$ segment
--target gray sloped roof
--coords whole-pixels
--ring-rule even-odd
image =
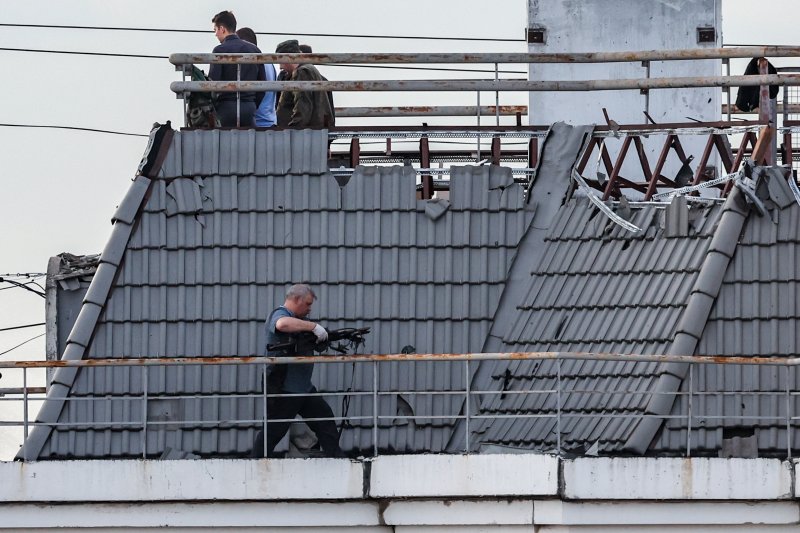
[[[65,353],[74,358],[261,355],[265,343],[264,320],[292,282],[310,282],[319,296],[313,316],[330,328],[370,326],[372,330],[363,349],[366,353],[396,353],[409,345],[419,352],[445,353],[479,351],[488,333],[511,261],[533,213],[523,205],[523,189],[514,183],[509,169],[497,167],[466,167],[454,170],[449,203],[417,200],[414,170],[402,167],[358,168],[343,188],[327,170],[327,131],[268,132],[215,130],[176,132],[157,177],[138,177],[115,215],[115,226]],[[43,408],[40,420],[54,426],[38,426],[26,444],[29,458],[141,456],[144,445],[150,457],[169,449],[202,455],[239,455],[248,453],[262,418],[259,374],[255,366],[194,368],[122,368],[62,369],[55,392]],[[381,397],[380,448],[418,452],[443,448],[455,421],[425,418],[436,415],[457,415],[462,402],[452,397],[408,396],[401,391],[430,389],[440,382],[464,386],[463,369],[448,364],[380,364],[381,390],[398,392]],[[316,365],[314,378],[320,390],[372,390],[372,364],[344,368],[340,365]],[[372,448],[372,430],[357,420],[342,434],[342,446],[354,453]],[[371,416],[371,398],[350,401],[348,416]],[[142,430],[142,394],[147,379],[147,443]],[[413,421],[391,419],[399,413],[417,416]],[[342,412],[341,403],[331,398],[336,413]]]
[[[762,215],[753,209],[747,219],[697,348],[697,355],[753,357],[796,357],[800,350],[800,292],[796,281],[800,264],[800,207],[793,197],[782,168],[756,169],[760,177],[760,194],[770,212]],[[783,455],[787,449],[786,390],[795,391],[800,383],[800,374],[796,367],[738,365],[734,366],[698,365],[693,370],[691,387],[694,394],[692,405],[693,429],[690,443],[696,453],[715,453],[730,434],[753,435],[759,455]],[[655,451],[684,448],[687,442],[687,425],[685,417],[668,420],[653,447]],[[686,417],[690,380],[684,379],[680,391],[683,395],[673,408],[672,415]],[[800,442],[800,429],[795,421],[791,420],[789,440],[793,443]],[[800,411],[800,400],[792,393],[788,398],[791,417]],[[726,391],[724,396],[712,393]]]
[[[512,304],[518,310],[514,320],[506,325],[499,351],[568,352],[607,352],[657,354],[667,353],[723,209],[719,206],[691,207],[692,224],[685,236],[666,237],[667,211],[651,205],[633,211],[630,221],[644,231],[635,235],[612,223],[583,198],[574,198],[564,205],[553,220],[538,255],[518,258],[515,267],[530,271],[527,287]],[[600,452],[620,451],[630,437],[664,369],[659,363],[586,361],[562,361],[560,371],[563,389],[561,400],[562,411],[561,444],[565,450],[581,450],[597,442]],[[480,444],[554,450],[557,444],[556,394],[522,394],[518,392],[555,390],[559,363],[552,361],[496,361],[479,370],[473,383],[473,389],[505,392],[482,397],[479,407],[481,414],[499,413],[527,417],[485,421],[474,429]],[[601,418],[610,412],[623,416],[616,418]]]
[[[582,199],[573,199],[561,207],[541,245],[527,248],[525,240],[513,269],[527,269],[530,274],[526,290],[515,287],[518,295],[497,312],[513,320],[496,324],[490,339],[492,351],[606,352],[724,356],[795,356],[798,352],[798,293],[796,283],[800,207],[792,194],[782,168],[755,168],[753,190],[767,212],[747,207],[738,189],[721,205],[682,207],[675,202],[666,209],[656,209],[653,204],[634,207],[627,218],[645,231],[635,236],[614,225]],[[786,418],[800,409],[799,397],[785,393],[796,389],[800,376],[795,367],[695,365],[689,380],[686,365],[631,362],[561,361],[517,361],[483,363],[473,377],[472,389],[491,391],[475,407],[481,415],[496,414],[507,417],[473,423],[473,446],[498,446],[550,451],[560,443],[563,450],[581,453],[591,448],[598,453],[682,454],[689,443],[694,454],[724,454],[737,445],[741,454],[782,455],[800,436],[796,422]],[[692,435],[689,439],[687,419],[690,387],[693,393]],[[555,417],[560,400],[562,419],[559,427]],[[563,387],[560,395],[554,394],[559,376]]]

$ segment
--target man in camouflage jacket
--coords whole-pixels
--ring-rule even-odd
[[[277,108],[277,119],[279,127],[300,129],[304,128],[321,129],[335,126],[335,119],[332,101],[327,92],[323,91],[282,91]],[[281,69],[287,72],[290,81],[328,81],[312,64],[281,64]],[[288,40],[279,44],[276,49],[276,53],[301,53],[299,42],[295,40]]]

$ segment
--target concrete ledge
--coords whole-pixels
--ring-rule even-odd
[[[558,496],[558,458],[554,456],[531,454],[493,455],[413,455],[376,457],[372,462],[369,496],[379,498],[387,497],[496,496]]]
[[[32,463],[12,462],[0,463],[0,502],[80,502],[230,500],[298,500],[361,499],[363,492],[363,469],[361,463],[337,459],[227,460],[201,460],[151,461],[129,460],[45,461]]]
[[[667,526],[688,525],[698,526],[707,525],[767,524],[772,525],[797,524],[800,519],[800,508],[796,502],[787,501],[779,502],[703,502],[699,501],[685,502],[564,502],[556,500],[547,500],[534,502],[534,524],[539,525],[567,525],[586,526],[590,525],[643,526],[663,525]]]
[[[660,500],[780,500],[793,498],[792,464],[774,459],[657,458],[580,458],[563,461],[564,499],[641,500],[653,499]]]
[[[509,500],[495,500],[467,501],[463,500],[413,501],[408,500],[392,501],[387,505],[383,513],[384,523],[398,526],[413,525],[533,525],[534,502],[530,500]]]
[[[24,528],[96,528],[103,531],[110,529],[146,528],[153,531],[172,527],[206,531],[231,531],[239,528],[262,527],[287,528],[295,527],[316,528],[322,530],[365,531],[386,531],[380,525],[379,505],[374,502],[201,502],[197,503],[141,503],[133,505],[126,503],[67,504],[54,506],[31,504],[8,504],[1,507],[2,520],[0,531],[7,529],[18,531]]]
[[[418,505],[414,513],[443,515],[454,524],[492,524],[488,522],[471,522],[470,512],[456,510],[462,498],[482,498],[481,502],[504,515],[507,524],[528,523],[526,515],[533,511],[518,501],[532,498],[560,500],[568,502],[626,501],[631,504],[644,504],[649,500],[695,501],[699,500],[767,502],[778,503],[800,496],[800,490],[794,488],[795,463],[771,459],[589,458],[562,460],[555,456],[532,454],[494,454],[490,455],[426,455],[384,456],[359,462],[345,459],[284,459],[274,460],[220,459],[167,461],[107,460],[20,462],[0,462],[0,504],[35,503],[176,502],[180,503],[238,501],[276,502],[410,498],[430,498],[437,500]],[[389,502],[388,513],[401,513],[405,502]],[[542,512],[561,513],[569,507],[544,506]],[[515,503],[497,500],[514,497]],[[418,525],[412,517],[405,525]]]

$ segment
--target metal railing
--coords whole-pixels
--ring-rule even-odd
[[[231,92],[297,90],[304,91],[568,91],[627,90],[703,87],[730,87],[776,85],[800,85],[800,75],[790,74],[760,75],[742,76],[702,76],[600,80],[522,80],[516,79],[470,80],[458,79],[436,80],[288,81],[187,81],[173,82],[170,87],[177,94],[199,91]],[[595,53],[485,53],[465,54],[461,53],[385,54],[353,53],[311,54],[171,54],[170,61],[179,70],[186,72],[186,67],[195,64],[261,64],[265,63],[356,64],[421,64],[528,63],[605,63],[774,57],[800,57],[800,47],[731,47],[724,48]]]
[[[173,82],[169,87],[182,99],[192,92],[202,92],[303,91],[474,91],[477,96],[475,115],[479,123],[485,111],[492,111],[499,126],[501,114],[520,114],[509,106],[500,106],[499,92],[640,90],[645,92],[654,89],[717,87],[725,88],[730,106],[730,87],[778,85],[800,86],[800,75],[792,74],[730,76],[730,58],[800,57],[800,47],[778,46],[759,46],[671,50],[653,50],[622,52],[558,53],[416,53],[246,54],[180,53],[172,54],[169,60],[184,76],[183,81]],[[199,64],[257,64],[302,63],[340,65],[422,64],[494,64],[494,79],[384,80],[322,81],[241,81],[237,75],[237,81],[186,81],[192,65]],[[589,80],[542,80],[500,79],[499,64],[545,64],[614,63],[639,62],[648,69],[646,78]],[[727,75],[651,78],[649,66],[651,61],[681,61],[719,59],[727,66]],[[480,91],[495,91],[495,106],[488,110],[480,102]],[[429,116],[441,116],[450,112],[463,116],[468,108],[460,107],[451,111],[442,108],[425,113]],[[374,116],[381,112],[359,108],[342,113],[350,116]],[[419,117],[420,111],[412,109],[401,113]],[[388,108],[392,114],[399,113],[400,108]]]
[[[800,395],[791,384],[797,382],[794,367],[800,366],[799,357],[722,357],[546,352],[539,353],[408,354],[296,357],[224,357],[188,358],[98,359],[71,361],[28,361],[0,362],[0,369],[15,369],[21,373],[21,386],[0,388],[0,405],[5,413],[16,412],[14,417],[0,416],[0,429],[22,428],[25,441],[34,427],[68,430],[125,430],[138,432],[142,458],[156,457],[165,450],[149,445],[148,433],[171,429],[263,429],[265,445],[271,425],[278,422],[301,422],[305,420],[279,420],[268,417],[268,399],[312,395],[345,399],[369,398],[360,411],[352,414],[345,412],[331,418],[306,419],[310,421],[330,420],[342,426],[371,432],[371,453],[378,456],[381,448],[390,449],[392,444],[383,445],[380,433],[394,424],[427,421],[450,427],[450,451],[459,453],[479,451],[477,443],[492,444],[476,437],[493,422],[511,420],[517,425],[544,419],[551,427],[545,440],[527,445],[540,451],[544,447],[558,455],[575,447],[576,442],[564,428],[584,420],[632,423],[648,418],[679,422],[677,430],[685,432],[685,447],[670,452],[691,456],[694,449],[704,447],[691,441],[701,425],[716,424],[741,429],[766,425],[771,430],[785,431],[785,455],[792,458],[792,438],[800,416],[793,416],[795,403]],[[370,365],[372,369],[357,387],[340,385],[314,394],[290,394],[269,390],[265,371],[260,377],[261,391],[202,392],[199,380],[193,394],[181,394],[149,381],[148,370],[155,367],[242,366],[261,371],[271,364],[347,364]],[[672,391],[658,391],[647,388],[606,390],[576,385],[576,376],[564,364],[574,360],[590,361],[660,363],[686,363],[690,368],[684,380],[688,387]],[[81,372],[124,367],[140,369],[141,386],[101,393],[44,397],[44,388],[30,386],[28,372],[38,368],[79,368]],[[444,362],[463,366],[463,386],[430,390],[405,390],[381,385],[381,365],[408,362]],[[204,413],[198,418],[160,420],[149,415],[148,404],[161,400],[236,400],[247,399],[260,405],[262,413],[257,418],[217,417]],[[783,379],[776,373],[774,381],[763,390],[749,386],[736,391],[731,383],[719,390],[704,390],[695,374],[700,366],[782,367]],[[93,419],[38,422],[32,418],[32,404],[47,402],[125,402],[127,419]],[[476,362],[513,361],[551,362],[548,376],[525,375],[514,378],[531,386],[500,387],[495,379],[484,379],[482,388],[474,388]],[[386,412],[381,410],[382,399],[397,395],[405,397],[456,397],[457,410],[443,414]],[[634,399],[666,395],[680,403],[669,415],[648,414],[638,399],[639,409],[601,406],[620,394]],[[765,397],[773,407],[763,412],[725,412],[724,399],[737,395],[757,402]],[[492,404],[491,399],[521,398],[543,398],[546,407],[520,406]],[[701,400],[707,404],[711,398],[718,402],[718,408],[712,412],[694,405]],[[463,443],[454,442],[460,438],[452,430],[463,427]],[[23,447],[22,460],[31,459]],[[449,375],[456,376],[461,372],[453,368]],[[592,396],[602,397],[592,406]],[[16,409],[8,409],[8,403],[16,403]],[[91,414],[96,408],[81,409]],[[569,400],[580,396],[580,403]]]

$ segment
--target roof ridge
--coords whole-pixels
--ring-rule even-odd
[[[100,257],[100,263],[83,300],[80,311],[66,342],[62,360],[79,360],[84,359],[97,325],[98,320],[105,306],[118,270],[123,261],[125,249],[138,219],[153,182],[152,178],[158,174],[171,147],[174,134],[169,121],[163,125],[154,124],[138,173],[112,218],[113,228],[111,236]],[[35,425],[17,455],[18,459],[29,460],[39,456],[60,416],[79,369],[75,367],[60,367],[56,371],[44,402],[37,417],[37,422],[43,422],[47,425]]]
[[[690,355],[694,354],[710,315],[714,303],[720,291],[725,273],[738,244],[738,239],[750,210],[740,189],[736,187],[731,192],[726,201],[716,230],[709,246],[708,251],[693,286],[684,311],[677,326],[675,337],[666,355]],[[670,393],[677,392],[689,366],[687,363],[665,363],[663,367],[663,373],[656,384],[653,393],[645,411],[647,415],[669,415],[676,396]],[[638,423],[625,445],[625,449],[641,454],[645,452],[661,426],[664,420],[657,416],[645,418]]]

